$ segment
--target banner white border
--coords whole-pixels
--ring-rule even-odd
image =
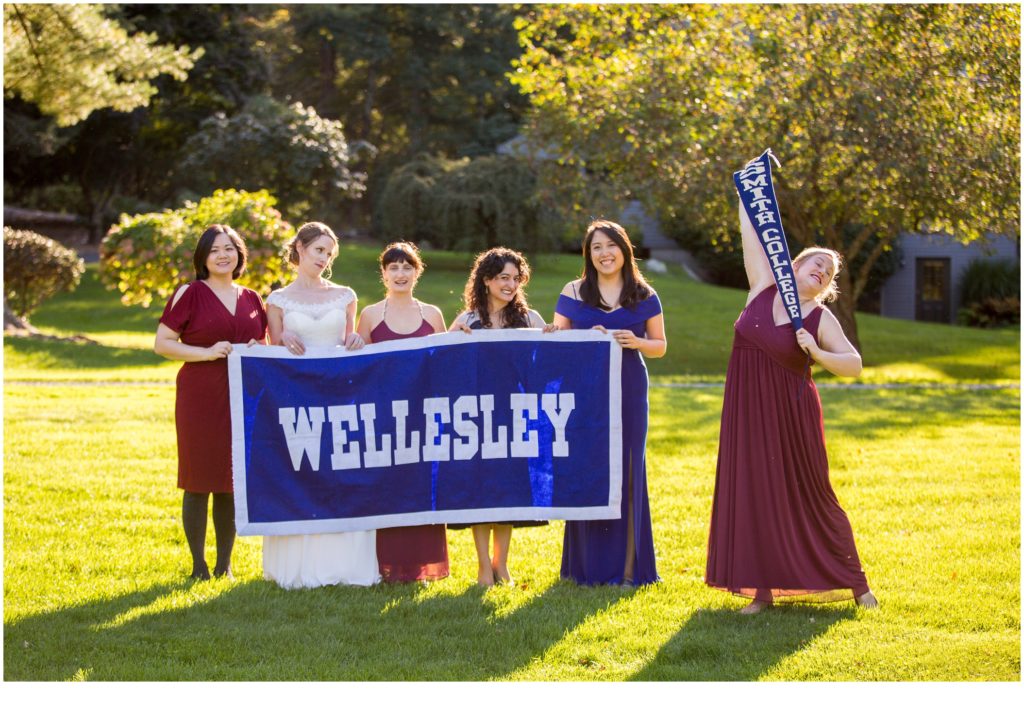
[[[239,535],[295,535],[368,530],[384,527],[407,526],[443,523],[484,523],[513,520],[583,520],[619,518],[621,513],[622,483],[621,348],[609,334],[596,330],[566,330],[545,334],[535,329],[482,330],[471,334],[455,332],[371,344],[357,351],[347,351],[340,347],[325,349],[308,349],[304,355],[297,357],[281,346],[234,345],[228,361],[232,440],[232,466],[235,498],[236,530]],[[242,357],[285,358],[293,360],[344,357],[351,354],[370,355],[394,351],[477,343],[512,342],[535,342],[539,340],[558,342],[605,342],[610,344],[608,383],[609,391],[609,454],[610,462],[608,502],[606,506],[578,507],[528,507],[432,511],[354,518],[294,521],[269,523],[250,521],[247,503],[244,422],[241,361]],[[554,509],[559,515],[551,516]]]

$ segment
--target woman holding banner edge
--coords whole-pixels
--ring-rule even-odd
[[[233,343],[265,342],[268,318],[258,293],[233,283],[245,270],[247,250],[240,236],[229,226],[212,225],[201,234],[193,256],[195,281],[180,286],[166,305],[158,326],[154,347],[156,353],[168,359],[184,361],[176,379],[175,418],[178,460],[178,487],[183,490],[182,515],[184,531],[193,562],[191,579],[210,580],[210,571],[205,560],[208,498],[213,494],[213,519],[217,549],[214,576],[231,577],[230,561],[235,537],[235,517],[232,475],[230,410],[227,361]]]
[[[272,292],[267,299],[270,340],[272,344],[283,346],[296,355],[303,355],[308,348],[344,346],[346,350],[357,350],[365,345],[363,339],[353,331],[357,300],[352,288],[331,283],[331,266],[338,253],[338,238],[326,224],[310,221],[299,228],[288,249],[288,260],[296,269],[296,278],[288,285]],[[353,532],[263,537],[263,575],[286,589],[312,588],[342,584],[368,586],[379,582],[375,530]]]
[[[415,245],[407,241],[388,244],[378,259],[381,277],[385,290],[384,299],[363,309],[359,319],[358,332],[367,343],[421,337],[446,331],[442,311],[436,306],[424,304],[413,296],[414,289],[425,266]],[[405,582],[438,580],[449,576],[449,564],[446,527],[444,523],[377,529],[376,544],[379,573],[385,582]]]
[[[661,358],[667,350],[664,321],[660,300],[638,269],[627,233],[618,223],[596,219],[588,228],[582,247],[584,267],[581,279],[566,284],[557,302],[553,323],[560,329],[596,329],[609,332],[622,348],[622,438],[623,450],[622,511],[619,519],[565,522],[561,576],[585,585],[614,584],[633,586],[660,581],[656,568],[646,476],[645,454],[648,416],[648,377],[643,357]]]
[[[793,270],[804,326],[796,332],[779,296],[770,264],[742,203],[739,209],[744,262],[750,287],[747,302],[736,323],[733,349],[727,371],[705,580],[709,586],[753,599],[740,613],[756,614],[784,596],[834,601],[852,595],[860,606],[878,606],[869,588],[857,554],[850,524],[830,485],[819,394],[809,373],[808,358],[836,375],[854,377],[861,373],[862,360],[825,304],[838,294],[835,279],[842,263],[838,253],[826,248],[807,248],[794,259]]]
[[[529,328],[554,331],[554,325],[546,325],[539,313],[528,307],[524,289],[530,278],[530,268],[522,253],[503,247],[496,247],[480,253],[476,258],[465,287],[463,296],[464,310],[452,323],[450,330],[471,333],[475,330]],[[471,527],[478,561],[477,584],[486,587],[502,584],[515,585],[508,566],[508,560],[513,527],[547,526],[547,521],[514,521],[495,523],[449,524],[452,529]],[[493,557],[490,553],[493,532]]]

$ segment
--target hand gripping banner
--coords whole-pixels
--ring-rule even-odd
[[[528,330],[490,330],[471,334],[451,333],[374,344],[358,351],[308,349],[305,356],[293,356],[283,347],[235,346],[229,360],[236,526],[240,535],[310,534],[426,524],[558,519],[603,519],[619,517],[622,485],[621,348],[601,331],[562,331],[550,335]]]
[[[770,149],[766,149],[759,157],[751,161],[740,171],[734,173],[733,178],[744,208],[754,227],[759,242],[765,252],[786,311],[792,322],[794,332],[802,328],[802,314],[790,255],[772,182],[771,161],[774,157]]]

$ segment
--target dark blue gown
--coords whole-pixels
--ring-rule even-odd
[[[645,456],[648,416],[648,374],[642,355],[637,350],[623,349],[621,382],[623,441],[622,513],[619,519],[566,522],[561,570],[562,578],[574,580],[581,585],[623,584],[626,555],[628,519],[632,513],[635,549],[634,584],[639,585],[660,581],[656,568],[646,476]],[[623,307],[607,312],[585,304],[580,300],[560,295],[555,312],[570,319],[573,329],[589,329],[599,324],[609,330],[628,329],[639,337],[645,337],[646,321],[662,313],[661,301],[654,294],[631,309]]]

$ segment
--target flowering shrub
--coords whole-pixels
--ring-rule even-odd
[[[108,287],[118,289],[122,294],[121,300],[125,305],[139,304],[147,308],[154,299],[167,300],[177,287],[194,279],[192,260],[195,247],[202,232],[212,224],[224,224],[236,230],[245,242],[249,252],[247,268],[238,283],[252,288],[262,295],[267,294],[273,284],[283,278],[286,264],[282,250],[294,234],[293,228],[274,207],[277,201],[266,191],[250,192],[231,190],[218,190],[197,203],[187,202],[182,208],[129,216],[122,214],[118,223],[111,228],[102,242],[100,252],[100,277]]]
[[[84,261],[72,250],[49,238],[33,232],[4,227],[4,293],[6,302],[12,312],[20,317],[26,317],[44,301],[60,291],[70,291],[77,287],[84,269]]]

